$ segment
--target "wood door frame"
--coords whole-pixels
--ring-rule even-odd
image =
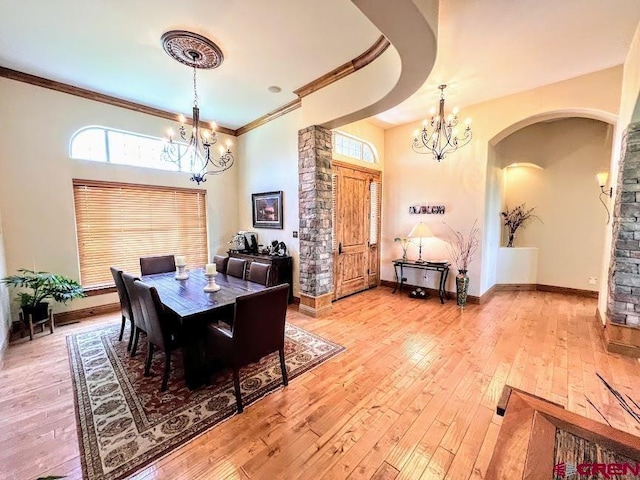
[[[369,176],[369,185],[375,181],[380,185],[378,194],[380,207],[378,212],[377,227],[377,243],[373,245],[368,245],[367,267],[368,269],[367,286],[364,290],[375,287],[380,286],[380,264],[381,250],[380,246],[381,240],[382,192],[382,171],[338,160],[332,159],[331,168],[333,176],[338,169],[348,169],[363,173]],[[332,259],[333,263],[333,284],[332,299],[334,302],[337,298],[338,266],[338,253],[334,243]],[[370,256],[372,250],[375,250],[375,259],[377,263],[377,268],[375,273],[371,274],[371,265]],[[370,186],[366,204],[370,207],[368,213],[370,219],[371,211]],[[332,206],[334,219],[336,219],[335,204]],[[336,233],[335,225],[332,225],[332,231]],[[375,275],[373,283],[371,276]],[[368,223],[370,229],[370,220]],[[371,232],[369,229],[369,238]]]

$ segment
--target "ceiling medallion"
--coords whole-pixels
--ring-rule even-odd
[[[222,63],[224,59],[221,49],[212,41],[198,34],[182,30],[172,30],[163,34],[161,38],[162,45],[166,53],[176,60],[190,67],[202,69],[211,69],[219,67]]]

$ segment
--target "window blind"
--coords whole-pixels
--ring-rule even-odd
[[[378,232],[380,223],[381,201],[380,189],[381,183],[373,180],[370,184],[370,212],[369,216],[370,222],[370,244],[375,245],[379,243]]]
[[[118,183],[74,180],[73,184],[81,284],[86,288],[113,285],[109,266],[117,266],[128,272],[140,274],[139,257],[152,255],[173,254],[185,255],[189,268],[204,267],[208,258],[207,243],[206,199],[204,190],[163,187]]]

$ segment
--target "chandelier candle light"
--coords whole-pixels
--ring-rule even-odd
[[[206,175],[213,174],[219,174],[231,168],[234,162],[234,158],[231,151],[231,141],[227,140],[226,147],[219,145],[219,156],[214,155],[211,150],[218,140],[215,121],[209,124],[210,130],[203,126],[200,120],[200,113],[198,104],[197,81],[196,73],[198,68],[209,69],[218,67],[223,62],[223,55],[218,46],[210,40],[200,35],[189,32],[176,30],[167,32],[161,38],[164,50],[173,58],[181,63],[193,68],[193,86],[194,98],[192,110],[192,130],[188,135],[185,127],[186,119],[182,114],[178,119],[180,123],[179,132],[180,138],[187,144],[174,142],[174,132],[170,128],[162,153],[163,160],[171,162],[179,166],[181,170],[188,167],[192,174],[190,180],[199,184],[206,181]]]
[[[458,136],[458,108],[454,108],[451,114],[445,116],[445,107],[444,90],[447,85],[439,85],[440,93],[439,109],[435,117],[436,111],[434,107],[430,112],[431,116],[430,121],[424,120],[421,131],[417,129],[414,133],[414,138],[412,147],[415,152],[420,153],[432,153],[435,159],[439,162],[448,154],[469,143],[472,137],[471,124],[471,118],[466,119],[466,126],[463,131],[461,136]]]

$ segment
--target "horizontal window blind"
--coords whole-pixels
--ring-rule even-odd
[[[73,184],[81,282],[85,288],[113,285],[109,266],[117,266],[128,272],[140,274],[139,260],[140,256],[171,254],[184,255],[190,268],[201,267],[207,262],[206,199],[204,190],[186,189],[117,183],[74,180]]]

